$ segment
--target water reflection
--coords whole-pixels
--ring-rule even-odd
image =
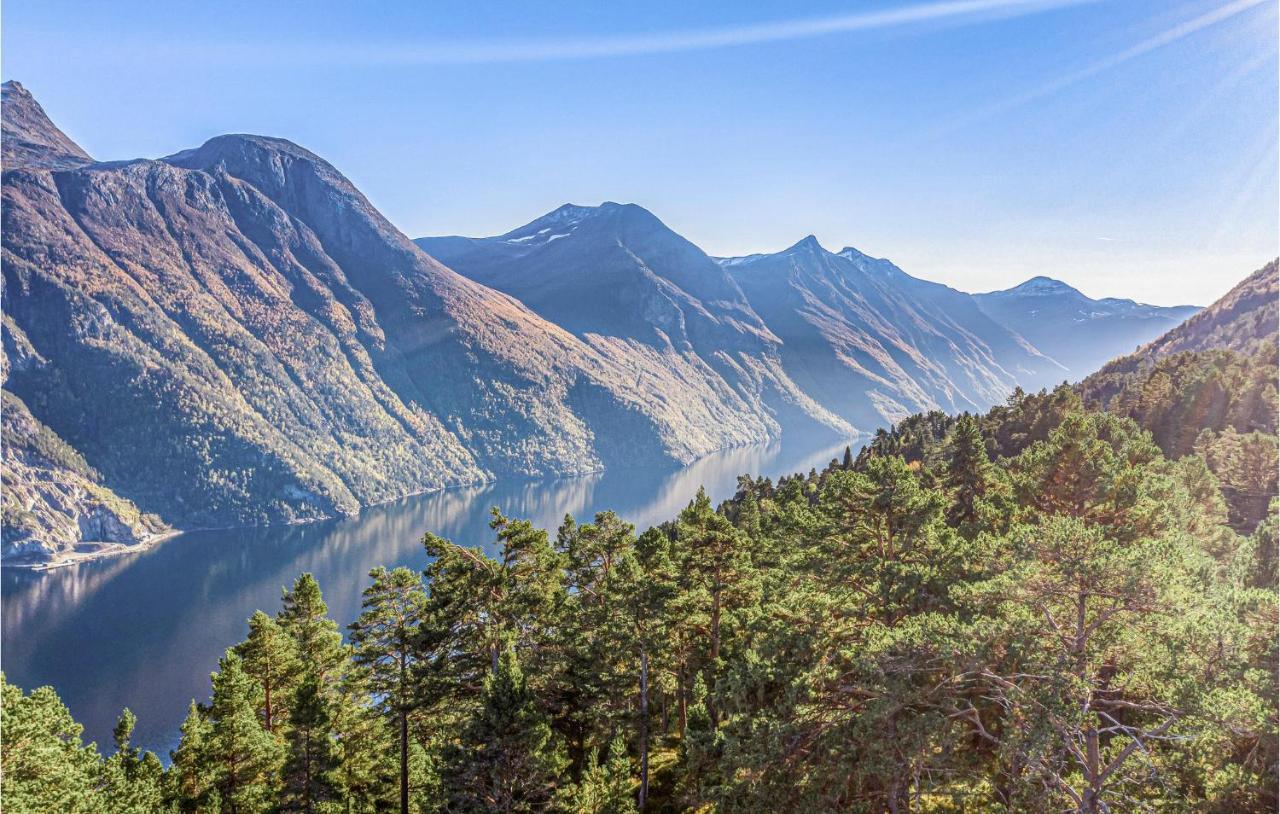
[[[189,699],[208,697],[208,677],[223,650],[244,636],[247,617],[257,608],[275,613],[283,586],[304,570],[317,575],[333,615],[342,625],[356,617],[368,570],[378,565],[424,568],[428,561],[418,541],[426,530],[465,544],[486,545],[492,538],[487,525],[491,505],[553,531],[567,512],[581,519],[611,508],[641,529],[675,516],[701,485],[718,501],[732,494],[739,473],[778,475],[822,466],[843,451],[844,443],[787,442],[725,451],[677,471],[629,470],[576,479],[506,483],[426,495],[366,510],[357,518],[299,526],[196,532],[178,536],[153,550],[40,574],[8,568],[0,571],[2,587],[0,656],[8,679],[27,689],[51,683],[86,729],[86,737],[107,747],[115,718],[126,705],[138,715],[137,743],[163,753],[172,747]]]

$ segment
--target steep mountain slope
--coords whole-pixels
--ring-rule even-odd
[[[0,391],[0,446],[2,453],[0,480],[0,553],[9,562],[43,563],[73,551],[81,554],[145,544],[167,530],[158,517],[143,515],[136,506],[104,485],[101,477],[73,448],[35,418],[21,399],[4,389]],[[67,168],[93,162],[90,156],[51,123],[41,107],[18,82],[6,82],[0,88],[4,117],[4,134],[0,142],[5,170],[22,167]],[[24,369],[40,361],[25,335],[5,313],[0,328],[0,385],[7,385],[12,364]]]
[[[1091,299],[1067,284],[1042,276],[1033,278],[1011,289],[973,295],[979,307],[995,320],[1019,333],[1040,350],[1065,366],[1074,379],[1096,370],[1120,353],[1137,347],[1168,331],[1199,310],[1196,306],[1165,307],[1148,305],[1125,299]]]
[[[22,167],[41,167],[51,169],[65,169],[93,162],[92,158],[53,124],[31,94],[19,82],[9,81],[0,86],[0,104],[4,112],[4,131],[0,146],[0,156],[4,170]]]
[[[1252,274],[1211,306],[1139,350],[1138,356],[1161,357],[1184,351],[1226,350],[1248,355],[1276,346],[1280,311],[1277,280],[1278,272],[1277,261],[1273,261]]]
[[[777,434],[783,427],[852,432],[852,427],[812,401],[780,367],[778,341],[747,302],[737,284],[715,261],[640,206],[608,202],[594,207],[566,205],[504,235],[486,238],[445,237],[417,239],[418,245],[470,279],[510,294],[545,318],[565,328],[602,353],[636,371],[637,380],[642,383],[668,370],[677,372],[686,388],[705,395],[679,407],[719,415],[718,420],[757,436]],[[665,400],[668,395],[653,389],[652,398]]]
[[[1157,444],[1172,459],[1195,452],[1202,454],[1223,486],[1234,527],[1248,533],[1267,515],[1269,501],[1276,495],[1278,456],[1277,424],[1280,323],[1276,301],[1280,300],[1280,275],[1275,260],[1246,279],[1217,302],[1133,354],[1113,361],[1077,386],[1087,405],[1129,416],[1151,432]]]
[[[659,219],[638,205],[607,202],[597,207],[566,205],[504,235],[490,238],[421,238],[414,242],[450,267],[473,280],[511,294],[538,313],[578,335],[595,334],[635,338],[650,344],[683,347],[712,345],[717,348],[762,347],[774,341],[731,278],[705,253],[664,225]]]
[[[981,410],[1005,398],[1018,385],[1034,389],[1066,377],[1064,369],[1013,333],[986,316],[970,296],[944,286],[910,277],[888,261],[872,258],[850,248],[832,254],[810,236],[783,252],[720,260],[770,330],[781,339],[783,368],[811,397],[860,428],[871,429],[918,411],[941,409],[951,412]]]
[[[1136,352],[1111,362],[1078,385],[1086,404],[1131,415],[1150,430],[1167,453],[1175,457],[1189,452],[1200,429],[1222,430],[1228,425],[1241,433],[1258,430],[1276,433],[1276,361],[1280,332],[1280,313],[1276,304],[1280,296],[1280,276],[1274,261],[1259,269],[1208,308]]]
[[[158,517],[142,514],[134,504],[102,485],[100,476],[85,463],[83,458],[31,415],[25,404],[8,392],[2,392],[3,471],[0,480],[3,519],[0,523],[0,549],[8,562],[44,563],[71,552],[82,555],[100,553],[110,550],[126,550],[152,541],[168,529]]]
[[[29,349],[12,367],[6,387],[45,425],[79,452],[112,490],[179,526],[288,521],[330,515],[411,493],[501,475],[573,474],[613,465],[689,460],[723,446],[761,440],[771,434],[766,415],[734,409],[735,392],[717,392],[703,379],[653,361],[641,382],[630,354],[591,346],[508,297],[457,275],[411,244],[330,164],[286,140],[228,135],[167,159],[87,164],[66,168],[66,156],[79,151],[49,125],[29,95],[10,84],[4,98],[4,142],[23,145],[23,160],[3,175],[4,340]]]

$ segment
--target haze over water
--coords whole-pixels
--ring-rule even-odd
[[[134,742],[167,758],[190,699],[208,700],[210,675],[223,651],[245,637],[248,617],[258,608],[273,614],[279,609],[281,590],[303,571],[316,575],[332,616],[343,628],[357,616],[369,569],[381,565],[423,569],[429,561],[419,541],[427,530],[465,545],[491,545],[490,508],[496,505],[509,517],[529,519],[553,534],[567,512],[585,523],[598,512],[612,508],[639,531],[676,516],[702,485],[716,503],[732,495],[739,475],[747,473],[772,477],[819,468],[842,453],[846,444],[792,439],[784,442],[726,450],[677,470],[618,470],[582,478],[503,483],[434,493],[364,510],[358,517],[304,525],[190,532],[148,551],[37,574],[7,567],[0,574],[3,595],[0,655],[7,678],[25,689],[51,684],[85,728],[85,739],[110,752],[112,726],[124,706],[139,715]]]

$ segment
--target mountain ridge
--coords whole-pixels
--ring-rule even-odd
[[[783,338],[783,356],[812,389],[823,392],[822,404],[842,405],[843,415],[858,426],[879,426],[923,409],[974,410],[1003,398],[1019,381],[1035,386],[1052,381],[1057,364],[978,311],[968,295],[945,286],[911,277],[889,261],[870,257],[849,247],[838,253],[828,252],[811,234],[779,253],[719,259],[772,329]]]
[[[682,464],[713,450],[777,437],[770,414],[747,415],[731,406],[739,393],[714,391],[656,362],[638,379],[634,352],[588,345],[508,296],[457,275],[409,242],[331,165],[290,141],[230,134],[160,160],[88,163],[65,167],[33,161],[4,172],[4,334],[6,351],[29,348],[12,366],[4,387],[87,460],[123,498],[182,527],[288,522],[354,512],[361,506],[423,491],[498,477],[585,473],[607,466]]]
[[[607,467],[681,465],[714,451],[805,431],[847,437],[917,408],[975,409],[1003,398],[1015,386],[1050,382],[1062,368],[1027,341],[984,314],[969,294],[911,277],[890,262],[857,251],[827,252],[811,234],[782,253],[716,260],[636,204],[566,205],[494,238],[407,238],[332,164],[289,139],[228,133],[163,158],[96,162],[61,132],[24,87],[4,84],[3,386],[6,404],[22,405],[23,437],[55,440],[84,460],[83,474],[72,457],[25,467],[23,445],[5,447],[18,503],[6,503],[3,551],[56,559],[71,544],[63,530],[109,506],[115,543],[139,544],[164,528],[296,522],[342,514],[409,494],[499,478],[581,474]],[[69,494],[50,491],[52,479],[88,478]],[[769,269],[783,274],[766,286]]]
[[[53,123],[31,93],[21,83],[11,80],[0,85],[0,104],[5,110],[5,137],[0,152],[0,158],[5,169],[33,166],[55,169],[66,169],[94,162],[92,157],[57,127]]]
[[[1126,352],[1160,336],[1199,310],[1197,306],[1154,306],[1122,298],[1093,299],[1063,281],[1039,275],[1010,288],[973,295],[980,308],[991,317],[1021,334],[1034,345],[1064,365],[1074,379],[1093,372],[1116,356],[1118,351]]]

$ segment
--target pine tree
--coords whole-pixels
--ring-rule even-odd
[[[415,686],[419,630],[427,610],[427,597],[419,575],[405,568],[398,568],[393,571],[380,567],[371,571],[372,585],[364,591],[361,617],[350,627],[355,662],[368,670],[369,686],[387,713],[396,719],[400,762],[400,806],[402,814],[409,811],[409,717],[417,706],[418,696]]]
[[[711,691],[706,704],[713,726],[719,721],[715,698],[716,686],[715,679],[722,653],[724,619],[726,612],[744,603],[751,590],[752,563],[747,544],[750,540],[740,533],[724,515],[714,510],[704,489],[700,488],[695,498],[681,514],[677,523],[677,539],[682,565],[692,593],[691,600],[705,613],[707,649],[703,668],[708,672]]]
[[[66,812],[70,814],[97,814],[100,810],[96,790],[98,779],[98,759],[95,747],[83,745],[81,739],[83,728],[76,723],[51,687],[41,687],[24,696],[21,689],[5,681],[0,673],[0,706],[3,712],[3,737],[0,741],[0,793],[5,811],[34,814],[41,812]]]
[[[738,512],[735,524],[749,539],[759,539],[761,534],[761,518],[760,511],[754,488],[749,488],[743,492],[738,505]]]
[[[514,653],[509,650],[501,655],[498,670],[486,680],[479,707],[466,726],[457,742],[446,751],[443,779],[448,798],[447,811],[463,814],[498,811],[509,812],[540,812],[548,810],[554,799],[558,778],[568,763],[563,749],[553,733],[548,720],[539,710]]]
[[[276,621],[262,611],[255,611],[249,622],[249,636],[235,649],[243,660],[245,671],[258,682],[262,690],[263,704],[261,715],[264,727],[269,732],[275,732],[282,722],[287,721],[289,691],[293,688],[301,669],[298,657],[298,645],[290,635],[284,631]]]
[[[626,723],[630,698],[629,689],[634,686],[633,651],[621,645],[628,633],[623,615],[620,572],[632,555],[635,542],[633,528],[611,512],[602,512],[589,524],[578,525],[567,516],[557,535],[557,548],[564,558],[565,601],[559,612],[561,622],[556,626],[554,646],[542,663],[556,675],[544,695],[549,707],[556,711],[554,723],[568,740],[575,778],[582,773],[591,753],[603,746]]]
[[[332,678],[340,668],[344,658],[341,634],[336,623],[328,618],[328,610],[317,582],[310,573],[305,573],[297,578],[292,589],[284,592],[282,600],[282,609],[278,616],[279,626],[294,639],[302,669],[313,671],[321,680]]]
[[[159,760],[152,752],[145,752],[130,742],[137,718],[127,707],[122,713],[113,731],[113,739],[116,751],[103,765],[102,795],[106,809],[114,814],[151,814],[162,809],[164,770]]]
[[[680,784],[683,799],[689,809],[698,810],[713,800],[718,779],[716,775],[717,755],[720,743],[718,728],[708,706],[708,691],[701,673],[695,679],[691,695],[686,736],[681,740],[680,749],[681,779]]]
[[[957,524],[973,524],[979,519],[979,502],[986,496],[990,483],[991,465],[977,419],[966,413],[957,420],[950,436],[945,478],[945,484],[952,494],[952,507],[948,515],[950,521]]]
[[[245,673],[242,659],[230,649],[219,664],[219,671],[212,676],[213,690],[209,719],[211,724],[202,767],[211,779],[222,809],[233,814],[255,814],[269,811],[275,803],[282,755],[280,746],[273,736],[262,728],[256,711],[260,703],[257,683]]]
[[[194,700],[190,703],[187,715],[180,729],[179,747],[171,754],[171,765],[168,775],[170,787],[169,795],[179,811],[189,814],[205,810],[202,805],[207,799],[211,789],[210,778],[205,772],[206,753],[211,735],[211,726]]]
[[[302,680],[296,691],[287,740],[288,753],[283,767],[279,811],[312,814],[337,811],[339,751],[331,733],[331,716],[321,683],[315,675],[309,673]]]
[[[567,814],[635,814],[638,810],[633,796],[630,763],[623,740],[616,737],[610,744],[606,755],[602,753],[584,775],[581,781],[573,786],[565,788],[559,809]]]
[[[528,521],[510,521],[495,508],[490,526],[497,531],[498,558],[491,558],[479,549],[460,546],[431,534],[424,535],[423,544],[432,561],[425,572],[429,600],[418,643],[423,664],[421,693],[425,707],[440,715],[455,714],[473,703],[488,676],[496,673],[502,651],[513,647],[520,658],[529,660],[530,671],[538,682],[552,678],[554,671],[538,662],[548,655],[534,645],[549,638],[557,627],[556,611],[564,602],[560,557],[551,545],[545,531],[534,528]]]
[[[365,670],[349,669],[334,689],[331,724],[339,749],[339,766],[336,778],[347,814],[355,812],[391,811],[397,806],[398,770],[396,758],[396,739],[377,708],[373,704],[367,687]]]
[[[637,540],[633,554],[623,559],[618,566],[618,575],[621,612],[619,646],[633,654],[632,662],[636,675],[636,739],[639,756],[639,786],[636,800],[641,810],[646,806],[649,794],[649,765],[652,735],[655,666],[666,654],[663,646],[669,642],[667,619],[673,597],[678,588],[679,577],[671,560],[669,539],[660,533],[652,530]]]

